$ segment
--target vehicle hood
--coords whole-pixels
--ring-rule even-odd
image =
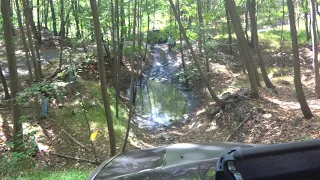
[[[177,179],[194,177],[191,179],[201,179],[210,177],[214,177],[215,172],[216,162],[220,156],[221,156],[230,149],[236,147],[251,147],[256,146],[251,144],[230,143],[224,142],[214,142],[216,143],[204,144],[191,144],[185,143],[168,145],[152,148],[130,151],[111,158],[107,160],[94,170],[89,177],[90,180],[115,179]]]

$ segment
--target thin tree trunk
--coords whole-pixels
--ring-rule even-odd
[[[189,81],[187,75],[186,63],[185,62],[184,53],[183,49],[184,51],[183,42],[183,37],[181,28],[179,25],[179,32],[180,40],[180,44],[181,48],[180,46],[181,59],[184,73],[185,83],[186,88],[189,88]],[[180,10],[180,5],[179,0],[177,0],[177,6],[178,12],[182,12]],[[178,14],[180,17],[181,19],[181,16],[182,15]]]
[[[312,118],[313,116],[310,110],[305,97],[303,90],[301,81],[300,68],[299,52],[298,45],[297,32],[295,24],[295,20],[294,7],[292,0],[287,0],[288,11],[289,15],[290,23],[291,34],[292,46],[294,69],[294,80],[297,97],[298,101],[299,101],[302,112],[305,118],[308,119]]]
[[[233,55],[231,54],[233,54],[232,49],[232,29],[230,20],[230,16],[226,7],[225,5],[225,9],[227,21],[228,35],[228,40],[229,54]]]
[[[309,22],[308,13],[308,12],[306,11],[304,12],[305,24],[306,38],[308,42],[310,39],[309,25],[308,20]],[[304,5],[306,10],[308,6],[308,0],[304,0],[302,1],[303,5],[303,7]]]
[[[119,55],[120,49],[120,38],[119,17],[119,0],[115,0],[115,15],[114,20],[115,18],[116,36],[117,47],[116,56],[116,83],[115,81],[116,85],[116,118],[119,118],[119,101],[120,89],[119,85],[120,81],[120,72],[119,74],[120,68],[120,60],[121,60]]]
[[[98,9],[97,7],[96,0],[90,0],[91,9],[92,13],[96,39],[98,55],[98,63],[99,69],[100,83],[103,101],[105,111],[105,115],[107,119],[108,128],[110,143],[110,155],[113,156],[116,154],[116,142],[114,129],[110,106],[109,98],[107,92],[107,86],[105,68],[104,58],[103,51],[103,47],[101,31],[100,26]]]
[[[24,30],[23,25],[21,18],[21,14],[19,5],[19,1],[17,0],[15,0],[17,13],[17,17],[18,21],[19,29],[21,33],[21,40],[22,40],[25,52],[26,59],[26,63],[28,68],[29,74],[30,83],[33,82],[34,76],[33,78],[32,68],[30,62],[29,48],[27,42],[26,43],[26,38]]]
[[[318,99],[320,99],[320,80],[318,64],[318,50],[317,43],[316,26],[316,21],[317,21],[316,17],[315,6],[315,2],[314,0],[310,0],[310,5],[311,23],[311,32],[312,38],[313,56],[313,65],[315,76],[315,92]]]
[[[6,80],[1,68],[1,65],[0,68],[0,77],[3,87],[5,94],[5,99],[10,99],[11,98],[9,92]]]
[[[40,0],[37,0],[37,21],[38,33],[39,31],[38,36],[38,42],[39,40],[41,44],[41,31],[42,27],[40,17]]]
[[[175,18],[177,21],[179,25],[180,29],[181,30],[188,47],[190,49],[192,56],[192,58],[202,78],[202,79],[205,83],[206,84],[210,94],[213,99],[217,104],[218,106],[223,107],[225,106],[225,102],[219,98],[217,96],[214,92],[210,85],[209,81],[207,77],[203,72],[201,69],[200,62],[199,64],[198,58],[195,53],[189,40],[186,34],[186,32],[181,22],[179,14],[178,14],[174,5],[172,1],[173,0],[169,0],[170,4],[174,14]]]
[[[256,0],[248,0],[248,6],[250,18],[251,30],[251,36],[253,39],[253,44],[255,48],[256,53],[261,71],[263,79],[266,85],[266,87],[273,89],[275,88],[275,87],[270,80],[267,73],[263,59],[263,57],[262,53],[260,49],[259,43],[257,30],[256,11]]]
[[[60,25],[60,54],[59,69],[63,68],[62,67],[63,55],[64,39],[65,31],[64,12],[64,0],[60,0],[60,7],[61,5],[60,14],[61,12],[60,17],[61,22]]]
[[[12,25],[10,17],[10,5],[8,0],[1,0],[1,11],[3,20],[2,24],[4,35],[6,49],[7,55],[7,59],[9,72],[10,84],[10,88],[12,100],[12,117],[13,129],[14,151],[21,151],[22,138],[23,134],[22,124],[20,120],[21,113],[19,104],[16,101],[16,96],[19,91],[18,86],[19,88],[19,82],[17,68],[16,64],[15,49],[13,38],[13,34],[11,26]]]
[[[53,0],[49,0],[50,5],[51,9],[52,23],[53,28],[53,32],[55,36],[58,36],[57,25],[55,13],[54,8]]]
[[[27,33],[28,41],[31,54],[33,65],[34,70],[35,78],[36,81],[40,81],[41,77],[39,70],[37,60],[35,53],[35,51],[33,43],[33,39],[31,34],[31,30],[29,20],[30,22],[28,12],[26,1],[27,0],[22,0],[24,16],[25,16],[25,21]]]
[[[252,57],[250,53],[250,49],[247,42],[246,38],[245,38],[243,30],[239,20],[239,17],[236,12],[236,8],[235,4],[233,0],[226,0],[226,3],[230,17],[235,32],[237,37],[237,42],[239,50],[240,55],[246,66],[247,72],[248,70],[248,75],[251,88],[251,96],[254,97],[258,97],[259,95],[257,79],[258,78],[255,72],[256,68],[254,66],[254,62]]]
[[[76,36],[77,38],[81,38],[81,34],[79,24],[79,18],[77,9],[76,4],[76,0],[72,0],[71,2],[72,2],[73,15],[75,19],[76,29]]]
[[[133,41],[132,54],[130,62],[131,70],[131,74],[130,91],[130,96],[129,113],[129,117],[128,121],[126,134],[123,147],[122,150],[122,152],[124,152],[126,147],[127,141],[129,136],[130,128],[131,121],[133,117],[133,110],[134,92],[134,64],[133,62],[135,58],[135,48],[136,40],[135,42],[136,34],[136,28],[137,6],[137,0],[134,0],[134,11],[133,28]]]
[[[40,77],[42,77],[41,61],[40,52],[41,39],[40,32],[38,32],[36,27],[35,24],[33,17],[33,13],[32,8],[33,10],[32,5],[30,8],[29,1],[25,1],[28,8],[28,13],[27,11],[29,18],[28,16],[29,24],[30,26],[34,37],[36,40],[35,44],[35,48],[37,60],[37,67],[40,74]]]
[[[43,0],[43,6],[45,7],[44,18],[44,23],[46,28],[48,28],[48,20],[49,6],[49,2],[47,0]]]

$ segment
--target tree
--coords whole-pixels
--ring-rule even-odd
[[[133,62],[135,58],[135,54],[136,34],[136,26],[137,8],[137,0],[135,0],[134,3],[134,11],[133,28],[133,38],[132,55],[130,61],[130,66],[132,67],[131,74],[130,91],[129,117],[128,121],[126,134],[125,137],[124,144],[122,150],[122,152],[124,152],[126,147],[127,141],[129,136],[131,120],[133,117],[133,110],[134,92],[135,91],[134,88],[135,88],[134,85],[134,64]]]
[[[262,76],[265,83],[268,88],[275,88],[275,87],[270,80],[267,73],[263,59],[263,57],[262,53],[260,49],[257,30],[256,10],[256,0],[248,0],[248,7],[250,19],[251,27],[251,36],[253,40],[253,42],[252,44],[255,48],[256,53],[258,60],[259,65],[261,70]]]
[[[62,66],[63,56],[63,52],[64,42],[65,28],[64,13],[64,0],[60,0],[60,4],[61,8],[60,13],[60,18],[61,22],[60,27],[60,55],[59,68],[60,70]]]
[[[30,82],[34,81],[33,80],[33,76],[32,69],[30,64],[30,60],[29,49],[28,44],[27,44],[24,30],[23,25],[21,18],[21,16],[19,2],[18,0],[15,0],[18,23],[20,32],[21,32],[21,40],[22,40],[25,52],[27,67],[28,67],[29,75]]]
[[[208,89],[211,96],[218,106],[223,107],[225,106],[225,102],[219,98],[217,96],[214,92],[210,85],[209,81],[207,77],[203,72],[201,68],[200,64],[191,44],[186,34],[186,32],[181,22],[180,17],[172,0],[169,0],[170,4],[171,7],[174,14],[175,18],[179,25],[179,27],[189,49],[191,53],[192,57],[193,60],[199,72],[202,79],[205,83]]]
[[[310,0],[310,5],[311,23],[311,32],[312,38],[313,56],[313,65],[315,77],[315,92],[318,99],[320,99],[320,80],[318,64],[318,53],[317,40],[316,23],[316,17],[315,6],[315,2],[314,0]]]
[[[55,36],[58,36],[57,25],[56,21],[56,17],[54,7],[53,0],[49,0],[51,11],[52,21],[53,31]]]
[[[98,60],[99,76],[102,95],[105,112],[105,116],[106,116],[109,134],[110,144],[110,155],[112,156],[116,154],[116,143],[112,117],[111,112],[109,98],[107,92],[107,87],[106,76],[104,59],[103,50],[103,45],[101,32],[100,25],[98,9],[97,7],[96,0],[90,0],[91,10],[92,12],[93,22],[95,33],[96,42],[97,44]]]
[[[294,81],[297,98],[300,104],[301,109],[303,114],[306,119],[309,119],[313,117],[313,116],[308,106],[303,90],[301,81],[300,68],[299,52],[298,45],[297,32],[295,23],[295,19],[294,6],[292,0],[287,0],[288,12],[289,13],[290,27],[291,34],[292,46],[294,70]]]
[[[254,63],[253,59],[250,53],[250,50],[241,25],[240,22],[239,18],[236,11],[235,2],[232,0],[226,0],[226,3],[227,7],[233,27],[237,37],[237,42],[241,58],[244,60],[245,65],[248,72],[248,75],[251,88],[251,96],[254,97],[258,97],[259,95],[257,79],[258,78],[253,67]]]
[[[15,98],[19,90],[19,82],[17,69],[16,62],[14,43],[13,38],[13,34],[11,26],[10,11],[9,13],[10,7],[10,5],[8,0],[1,0],[1,10],[3,21],[3,26],[7,56],[8,68],[9,69],[10,87],[12,101],[12,113],[13,133],[14,147],[14,151],[19,151],[22,140],[23,133],[22,130],[22,124],[20,120],[21,113],[19,104],[17,103]]]
[[[5,77],[2,71],[1,65],[0,67],[0,79],[2,83],[4,89],[5,95],[5,99],[10,99],[11,98],[9,92]]]

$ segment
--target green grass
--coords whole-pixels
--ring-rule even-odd
[[[102,96],[100,86],[98,82],[82,81],[80,85],[81,89],[80,92],[83,97],[86,109],[86,115],[90,123],[91,129],[93,131],[98,130],[103,133],[107,135],[107,123],[105,115],[104,107],[102,103]],[[62,123],[69,126],[64,128],[71,130],[77,130],[80,132],[82,132],[78,130],[84,130],[87,128],[86,120],[84,114],[83,109],[80,98],[75,98],[70,104],[61,109],[56,110],[53,115],[55,120],[58,120],[64,122]],[[125,134],[127,124],[127,120],[128,116],[123,104],[119,100],[119,118],[116,118],[115,95],[115,90],[109,87],[108,92],[114,127],[116,138],[119,146],[121,145]],[[74,115],[71,115],[72,111],[76,111]],[[103,140],[104,136],[100,136],[101,140]]]
[[[87,179],[91,171],[87,170],[86,170],[70,169],[72,170],[62,171],[42,171],[38,170],[30,172],[23,173],[19,175],[15,175],[10,177],[5,177],[4,180],[83,180]]]

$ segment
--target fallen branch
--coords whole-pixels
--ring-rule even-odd
[[[62,128],[62,132],[66,134],[69,138],[81,147],[88,151],[89,152],[91,152],[91,150],[87,147],[78,141],[63,129]]]
[[[58,68],[53,74],[46,77],[43,79],[48,79],[46,80],[54,78],[57,74],[63,71],[68,69],[68,67],[65,67],[61,69]]]
[[[66,158],[68,159],[72,159],[74,160],[87,162],[97,165],[98,165],[101,163],[97,161],[94,161],[86,159],[75,157],[70,156],[66,155],[63,155],[52,152],[49,152],[49,154],[54,155],[58,157]]]
[[[241,128],[243,124],[249,119],[251,119],[249,117],[247,118],[242,122],[241,121],[240,125],[238,125],[236,129],[225,139],[225,141],[229,141],[231,137],[235,134],[236,131],[240,129],[240,126]]]

